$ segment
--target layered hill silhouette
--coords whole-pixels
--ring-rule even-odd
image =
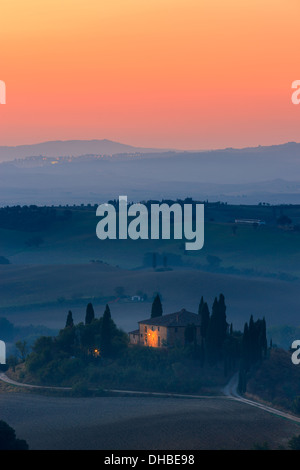
[[[96,155],[112,155],[126,153],[137,153],[158,152],[165,151],[165,149],[157,149],[137,147],[116,142],[105,139],[100,140],[78,140],[56,141],[51,141],[28,145],[10,146],[0,146],[0,162],[29,157],[34,156],[59,157],[67,156]]]
[[[73,141],[60,141],[13,147],[0,147],[0,205],[97,203],[116,198],[122,194],[127,194],[131,200],[138,201],[149,199],[172,199],[190,197],[199,200],[222,201],[237,204],[256,204],[260,202],[275,204],[300,204],[300,144],[292,142],[280,145],[239,149],[229,148],[217,150],[193,151],[149,149],[130,146],[106,140],[80,141]]]

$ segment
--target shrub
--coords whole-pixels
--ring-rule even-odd
[[[71,395],[74,397],[83,397],[90,396],[91,394],[91,393],[87,386],[85,382],[78,382],[72,386]]]
[[[300,450],[300,435],[296,436],[293,437],[293,438],[289,440],[288,445],[291,450]]]
[[[11,427],[4,421],[0,420],[0,450],[28,450],[28,445],[26,441],[24,440],[17,439],[16,436],[15,430]]]

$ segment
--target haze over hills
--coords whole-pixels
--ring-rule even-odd
[[[44,142],[35,144],[14,146],[0,146],[0,162],[33,156],[59,157],[64,156],[72,156],[76,157],[82,155],[104,155],[102,154],[112,155],[126,153],[164,152],[167,149],[156,149],[136,147],[104,139],[102,140],[80,140],[54,141]]]
[[[300,158],[300,143],[293,142],[277,145],[240,148],[233,148],[202,150],[189,150],[169,149],[138,147],[117,142],[105,139],[95,139],[91,140],[82,140],[50,141],[32,144],[12,146],[0,146],[0,162],[5,162],[28,157],[40,156],[49,157],[75,157],[87,155],[109,155],[132,154],[162,154],[170,152],[173,153],[205,154],[238,155],[266,155],[271,153],[275,155],[280,155],[284,158],[286,154],[290,156],[293,155]]]
[[[134,201],[149,199],[173,199],[191,197],[197,200],[223,201],[235,204],[256,204],[260,202],[275,204],[300,204],[300,143],[294,143],[265,147],[238,149],[231,148],[207,151],[181,151],[138,148],[104,140],[106,141],[81,141],[55,142],[10,148],[0,147],[0,158],[8,160],[9,152],[11,157],[18,154],[18,159],[0,163],[0,205],[29,204],[61,204],[100,203],[124,194]],[[20,157],[30,151],[37,156]]]

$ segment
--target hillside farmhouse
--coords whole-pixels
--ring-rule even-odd
[[[201,339],[200,328],[200,324],[201,320],[199,315],[182,309],[181,311],[144,320],[138,322],[139,328],[136,330],[129,333],[130,344],[147,346],[159,348],[177,346],[175,345],[182,346],[186,343],[186,331],[187,327],[190,327],[192,332],[193,338],[199,343]]]
[[[253,225],[266,225],[266,222],[262,220],[258,219],[235,219],[235,224],[246,225],[248,224]]]

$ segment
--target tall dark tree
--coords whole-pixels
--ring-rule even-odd
[[[267,344],[266,329],[266,325],[265,318],[259,319],[255,322],[254,322],[252,314],[249,323],[249,350],[250,364],[253,365],[259,362],[266,356],[267,352]]]
[[[248,377],[247,376],[250,368],[251,362],[251,346],[249,330],[248,323],[245,323],[244,328],[241,347],[241,360],[239,372],[238,385],[238,391],[242,394],[246,392],[247,386],[247,381]]]
[[[198,309],[198,315],[200,315],[201,317],[203,307],[204,305],[204,299],[202,295],[201,298]]]
[[[105,311],[102,318],[101,331],[100,339],[101,349],[101,354],[103,357],[107,357],[111,354],[112,336],[112,322],[110,309],[108,305],[106,305]]]
[[[258,358],[257,356],[258,354],[258,348],[257,339],[258,341],[257,332],[257,326],[254,322],[253,317],[253,315],[251,315],[249,322],[248,332],[249,338],[247,346],[247,354],[249,358],[249,362],[250,364],[254,364]]]
[[[214,364],[220,359],[219,354],[220,345],[218,343],[218,301],[215,297],[212,308],[212,313],[209,322],[207,333],[206,350],[207,348],[207,359],[210,364]]]
[[[151,318],[162,316],[163,312],[162,306],[159,294],[157,294],[152,304],[151,313]]]
[[[268,348],[267,338],[266,327],[266,322],[265,317],[263,317],[260,334],[260,343],[264,357],[266,357]]]
[[[264,320],[258,319],[255,323],[251,314],[249,325],[246,322],[244,330],[242,341],[241,355],[240,374],[240,381],[239,390],[245,392],[247,383],[247,375],[251,369],[261,362],[267,353],[267,349],[266,326],[265,318],[262,319]]]
[[[92,322],[95,317],[93,305],[90,303],[88,303],[86,309],[85,324],[87,325],[92,323]]]
[[[200,331],[201,335],[202,338],[206,339],[207,335],[208,327],[209,326],[210,314],[207,302],[204,302],[201,311],[200,315],[201,315]]]
[[[72,313],[73,312],[69,311],[67,316],[65,328],[66,326],[66,328],[71,327],[71,329],[74,325],[73,316],[72,318]]]
[[[219,326],[220,330],[219,332],[220,338],[220,342],[221,340],[222,344],[226,337],[228,330],[228,324],[226,318],[226,311],[225,298],[222,292],[219,296],[218,309]]]
[[[228,328],[228,324],[226,320],[226,308],[224,295],[220,293],[219,300],[215,297],[212,308],[212,313],[210,317],[209,324],[207,330],[207,359],[212,365],[222,359],[223,353],[223,345],[227,335]]]

